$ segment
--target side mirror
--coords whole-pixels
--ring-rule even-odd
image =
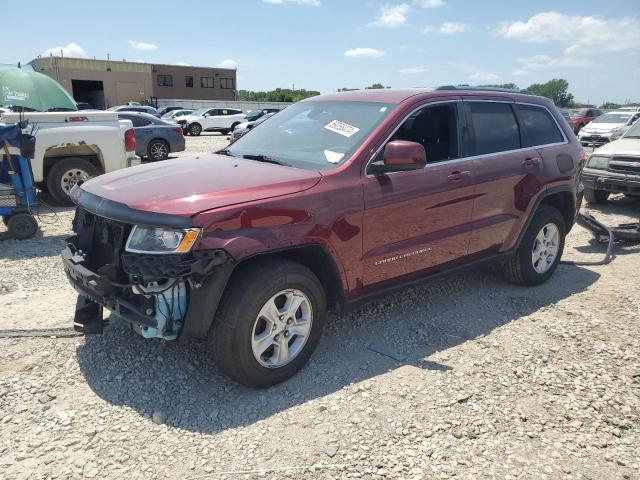
[[[427,164],[426,152],[422,144],[415,142],[400,140],[396,140],[388,143],[385,147],[383,154],[383,164],[372,164],[369,168],[371,174],[382,174],[399,171],[407,171],[421,169]]]

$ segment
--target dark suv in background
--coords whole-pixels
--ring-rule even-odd
[[[146,338],[183,339],[194,337],[206,339],[220,369],[238,382],[262,388],[287,379],[303,366],[320,340],[326,309],[336,310],[409,283],[485,262],[500,262],[511,281],[530,286],[545,282],[555,271],[583,196],[578,182],[585,154],[566,122],[549,99],[516,92],[445,87],[435,90],[366,90],[324,95],[297,102],[217,154],[135,167],[91,179],[71,192],[78,206],[73,235],[62,255],[68,278],[80,295],[75,315],[77,326],[86,333],[102,333],[104,306]]]

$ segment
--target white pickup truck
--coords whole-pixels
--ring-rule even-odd
[[[135,153],[135,139],[131,121],[118,119],[117,112],[93,112],[79,111],[77,112],[52,112],[2,113],[0,117],[0,123],[10,124],[25,120],[28,122],[24,132],[35,136],[35,155],[31,161],[34,181],[38,187],[49,192],[58,203],[65,205],[72,205],[68,193],[75,184],[95,176],[139,164],[140,160]]]

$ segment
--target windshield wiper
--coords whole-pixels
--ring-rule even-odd
[[[259,154],[245,154],[241,157],[247,159],[254,160],[266,163],[270,163],[280,165],[286,166],[290,166],[289,164],[283,161],[274,159],[274,158],[265,155]]]
[[[216,152],[214,153],[219,154],[234,157],[236,156],[232,154],[229,149],[223,149]]]

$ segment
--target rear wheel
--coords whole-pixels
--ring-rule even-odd
[[[513,282],[521,285],[532,286],[540,284],[544,282],[553,275],[558,265],[563,252],[566,228],[563,216],[556,208],[546,205],[542,205],[535,214],[516,252],[507,262],[505,266],[505,274]]]
[[[11,216],[6,222],[8,231],[12,236],[18,239],[27,239],[33,237],[37,232],[38,228],[38,224],[36,220],[32,215],[25,213],[18,213]]]
[[[76,184],[80,184],[93,177],[100,175],[98,170],[90,161],[80,158],[66,158],[61,160],[56,161],[48,172],[46,181],[49,192],[56,202],[61,205],[74,205],[69,196],[71,190]]]
[[[322,332],[326,303],[324,291],[316,276],[306,267],[287,260],[262,260],[235,274],[227,288],[209,335],[209,346],[220,370],[239,383],[253,387],[268,387],[288,379],[303,367],[316,347]]]
[[[587,202],[591,204],[596,204],[603,203],[607,201],[610,193],[603,190],[597,190],[590,188],[585,188],[584,193],[584,197]]]
[[[157,139],[150,142],[147,149],[147,155],[150,160],[157,161],[163,160],[167,159],[170,151],[169,145],[166,141]]]
[[[200,135],[202,131],[202,127],[201,125],[197,123],[192,123],[194,124],[189,125],[187,129],[190,135],[194,136],[198,136]]]

